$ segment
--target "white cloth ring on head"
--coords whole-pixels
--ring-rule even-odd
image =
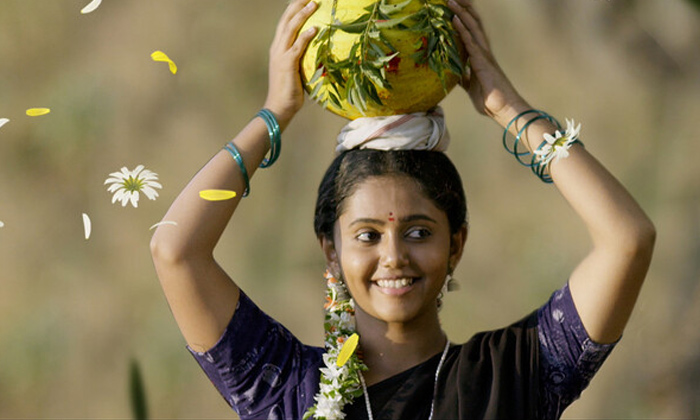
[[[350,122],[342,129],[338,136],[338,145],[335,150],[338,154],[355,148],[364,149],[389,150],[423,150],[446,151],[450,141],[450,137],[446,127],[444,114],[440,106],[429,111],[398,115],[375,117],[361,117]]]

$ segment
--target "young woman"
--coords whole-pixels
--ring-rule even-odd
[[[360,382],[348,404],[332,390],[344,386],[337,381],[339,366],[328,362],[324,349],[303,345],[289,332],[258,309],[213,259],[213,250],[254,173],[270,149],[275,117],[283,131],[303,104],[304,96],[299,74],[299,60],[315,31],[297,32],[316,7],[314,1],[294,0],[282,16],[270,52],[269,92],[264,108],[271,112],[251,121],[225,149],[215,155],[181,192],[164,218],[178,226],[161,225],[152,239],[152,252],[157,272],[171,309],[193,355],[240,418],[302,418],[306,412],[319,418],[447,419],[460,418],[556,418],[583,390],[624,331],[650,262],[655,236],[653,225],[622,185],[577,142],[569,146],[567,158],[552,160],[546,167],[548,176],[585,224],[593,241],[591,250],[572,272],[567,283],[536,311],[506,328],[477,334],[462,345],[451,344],[439,325],[438,310],[440,293],[460,259],[467,236],[466,203],[458,173],[443,152],[434,150],[377,150],[352,148],[341,153],[332,163],[320,185],[314,226],[326,259],[330,284],[344,284],[353,299],[361,360],[368,369],[358,374]],[[514,135],[531,152],[537,151],[543,138],[558,131],[548,114],[533,110],[508,81],[492,54],[479,17],[469,0],[450,1],[454,23],[470,58],[471,73],[463,83],[477,111],[490,117]],[[214,204],[200,198],[199,191],[214,188],[239,191],[237,198]]]

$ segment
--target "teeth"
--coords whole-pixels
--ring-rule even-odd
[[[400,288],[409,286],[413,283],[413,279],[409,278],[401,278],[403,279],[389,280],[378,280],[377,285],[382,288]]]

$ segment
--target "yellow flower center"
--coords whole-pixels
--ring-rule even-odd
[[[130,192],[137,192],[141,190],[143,186],[143,182],[142,180],[138,178],[134,178],[134,177],[130,175],[128,179],[124,180],[123,185],[126,190]]]

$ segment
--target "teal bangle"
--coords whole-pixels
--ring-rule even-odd
[[[260,168],[266,168],[275,163],[279,156],[281,151],[281,130],[275,116],[270,110],[263,108],[255,116],[262,118],[266,125],[270,141],[270,158],[264,158],[263,162],[260,164]]]
[[[507,140],[507,135],[511,126],[520,118],[525,115],[532,113],[541,113],[541,111],[532,109],[520,113],[509,122],[506,127],[503,134],[502,139],[502,143],[505,149],[511,154],[515,155],[516,157],[526,155],[530,153],[528,152],[519,153],[517,149],[518,149],[519,137],[517,137],[513,146],[513,151],[508,147]]]
[[[537,120],[546,119],[557,126],[557,130],[561,130],[561,124],[552,116],[540,110],[531,109],[520,113],[509,122],[506,127],[503,134],[502,141],[504,147],[510,154],[514,155],[517,161],[522,165],[531,168],[532,164],[525,161],[520,157],[530,155],[530,152],[519,152],[518,149],[522,135],[530,125]],[[515,138],[512,150],[509,147],[507,141],[507,135],[511,126],[521,117],[532,113],[538,114],[536,117],[530,120],[520,129]]]
[[[241,155],[237,148],[234,145],[232,141],[228,142],[224,149],[228,151],[240,168],[245,185],[245,189],[243,193],[242,197],[248,196],[250,191],[249,177]]]
[[[561,124],[553,117],[545,112],[539,110],[531,109],[520,113],[507,124],[505,129],[502,140],[504,147],[510,154],[514,155],[517,161],[522,165],[530,168],[535,175],[541,180],[546,183],[553,183],[552,178],[547,172],[548,165],[542,165],[536,161],[537,157],[536,153],[524,152],[519,152],[518,147],[522,136],[531,124],[538,120],[546,119],[557,127],[557,131],[561,130]],[[530,119],[518,132],[515,138],[512,149],[508,146],[507,139],[507,135],[512,125],[520,118],[529,114],[538,114],[534,118]],[[544,141],[536,148],[535,152],[541,149],[547,143]],[[531,155],[530,162],[524,161],[522,157]]]

